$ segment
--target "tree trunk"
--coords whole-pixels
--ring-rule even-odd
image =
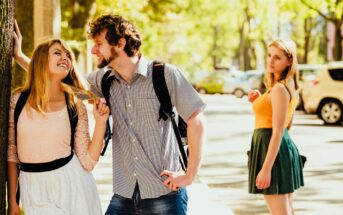
[[[304,46],[304,54],[303,61],[301,63],[307,64],[308,62],[308,54],[311,49],[310,50],[311,34],[313,26],[313,23],[312,18],[306,18],[304,22],[305,41]]]
[[[22,48],[23,52],[28,56],[31,56],[31,53],[34,47],[33,45],[34,37],[33,39],[34,34],[33,25],[33,1],[21,0],[16,0],[15,9],[15,17],[21,31],[22,37],[23,35]],[[23,69],[17,64],[14,64],[13,68],[12,85],[12,89],[18,87],[22,85],[24,81],[25,73]],[[22,15],[25,14],[25,16]]]
[[[239,42],[238,57],[238,61],[239,69],[242,70],[244,69],[244,44],[245,32],[244,28],[245,30],[245,21],[246,23],[245,19],[244,19],[239,29],[240,38]]]
[[[338,61],[343,60],[342,47],[343,36],[342,33],[342,26],[339,26],[341,25],[335,23],[335,37],[334,54],[334,60]],[[341,23],[343,22],[339,22],[337,23]]]
[[[0,111],[0,166],[0,209],[0,214],[6,214],[6,184],[7,162],[7,151],[8,135],[9,103],[11,87],[11,70],[12,56],[13,34],[13,24],[14,8],[14,4],[13,0],[4,0],[0,2],[0,20],[1,18],[0,26],[1,30],[0,51],[2,53],[0,56]]]
[[[218,69],[219,67],[219,59],[218,52],[219,52],[217,43],[219,35],[219,28],[218,26],[214,26],[213,29],[213,53],[212,51],[213,66],[214,70]]]

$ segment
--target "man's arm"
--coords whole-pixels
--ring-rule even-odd
[[[205,121],[202,109],[201,111],[198,111],[191,116],[187,122],[188,125],[187,130],[188,147],[189,151],[188,167],[186,173],[187,178],[190,180],[190,184],[192,183],[199,170],[202,156],[202,146],[206,139],[205,126]]]
[[[194,180],[197,174],[200,167],[202,155],[202,146],[206,139],[205,124],[205,120],[203,114],[203,109],[198,111],[191,115],[191,116],[187,121],[188,126],[187,129],[188,146],[189,152],[188,167],[186,173],[182,172],[173,172],[165,170],[160,174],[161,176],[165,175],[169,177],[164,181],[164,185],[168,187],[170,190],[177,191],[180,187],[184,187],[190,185]]]

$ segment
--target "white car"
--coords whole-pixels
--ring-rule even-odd
[[[242,72],[238,72],[230,74],[224,78],[224,93],[232,94],[236,96],[237,98],[241,98],[245,95],[247,95],[250,90],[255,89],[260,89],[263,73],[262,71],[258,70],[248,70],[250,71]]]
[[[302,94],[303,105],[306,113],[315,113],[323,120],[325,124],[338,124],[342,121],[343,117],[343,62],[334,62],[336,63],[331,63],[304,78],[301,86],[302,90],[301,94]]]

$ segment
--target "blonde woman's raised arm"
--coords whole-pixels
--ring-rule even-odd
[[[22,51],[22,36],[20,32],[20,30],[16,21],[15,19],[14,24],[14,28],[13,37],[14,43],[13,52],[13,56],[16,62],[26,71],[28,71],[28,67],[30,62],[30,58],[27,57]]]

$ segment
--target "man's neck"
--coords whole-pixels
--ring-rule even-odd
[[[110,67],[118,73],[125,81],[129,82],[131,79],[134,73],[140,58],[139,54],[135,56],[131,57],[124,57],[118,58],[113,61],[109,64],[109,68]]]

